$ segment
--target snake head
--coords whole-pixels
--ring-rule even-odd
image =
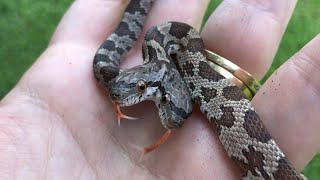
[[[192,109],[192,102],[189,90],[188,89],[180,75],[176,69],[168,68],[166,64],[158,65],[155,63],[150,63],[142,65],[126,70],[122,70],[120,74],[116,79],[115,82],[111,88],[110,95],[111,99],[122,107],[133,105],[146,100],[154,101],[159,111],[159,116],[164,127],[168,129],[175,129],[181,127],[185,120],[190,116]]]

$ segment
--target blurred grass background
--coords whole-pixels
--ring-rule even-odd
[[[44,1],[34,0],[14,0],[10,1],[0,1],[0,40],[1,44],[0,49],[0,99],[2,99],[5,95],[16,83],[22,75],[46,47],[50,37],[63,14],[72,2],[72,0],[61,0],[57,1],[51,0]],[[279,49],[272,66],[263,81],[276,69],[320,32],[320,0],[305,0],[299,1],[293,15],[282,41]],[[305,175],[311,180],[320,180],[320,155],[317,155],[304,170]],[[211,0],[205,19],[208,17],[221,1],[219,0]]]

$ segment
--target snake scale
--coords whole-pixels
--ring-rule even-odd
[[[94,74],[98,82],[108,89],[112,100],[122,106],[129,106],[145,100],[153,100],[158,108],[161,121],[166,129],[176,129],[182,126],[184,120],[190,116],[193,102],[197,103],[218,134],[221,142],[230,157],[240,170],[243,179],[305,179],[303,175],[296,171],[267,131],[249,101],[245,97],[240,89],[210,67],[206,60],[204,46],[199,33],[189,25],[178,22],[167,22],[152,28],[146,33],[143,45],[143,52],[144,64],[128,69],[119,68],[120,63],[140,35],[146,17],[151,8],[153,0],[131,0],[126,9],[120,23],[114,32],[105,40],[96,53],[93,63]]]

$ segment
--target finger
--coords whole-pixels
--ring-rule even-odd
[[[154,6],[147,23],[146,24],[146,28],[144,29],[149,29],[148,27],[157,25],[158,24],[165,22],[172,21],[177,21],[186,23],[191,25],[194,27],[199,29],[206,9],[208,4],[209,0],[187,0],[183,1],[183,5],[182,6],[181,1],[175,0],[176,1],[168,0],[159,0],[155,2]]]
[[[320,125],[320,75],[320,35],[319,35],[308,44],[293,57],[276,71],[267,81],[255,97],[252,102],[258,113],[263,120],[267,128],[292,163],[301,170],[306,164],[315,154],[320,149],[320,134],[318,128]]]
[[[237,64],[257,78],[261,79],[268,69],[274,57],[285,29],[293,11],[296,1],[296,0],[283,1],[271,0],[264,1],[252,0],[247,1],[237,0],[226,0],[228,1],[223,1],[210,17],[203,30],[203,36],[207,48],[221,55]]]
[[[95,44],[100,44],[105,37],[113,31],[118,24],[122,16],[123,12],[129,1],[130,0],[93,0],[89,1],[83,0],[76,0],[65,14],[58,26],[52,38],[51,43],[64,42],[73,42]]]

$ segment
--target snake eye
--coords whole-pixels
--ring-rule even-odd
[[[171,100],[171,98],[170,94],[166,94],[162,96],[160,101],[162,105],[168,105]]]
[[[146,81],[140,80],[136,83],[136,87],[135,88],[138,93],[144,93],[147,88],[147,86],[145,82]]]

